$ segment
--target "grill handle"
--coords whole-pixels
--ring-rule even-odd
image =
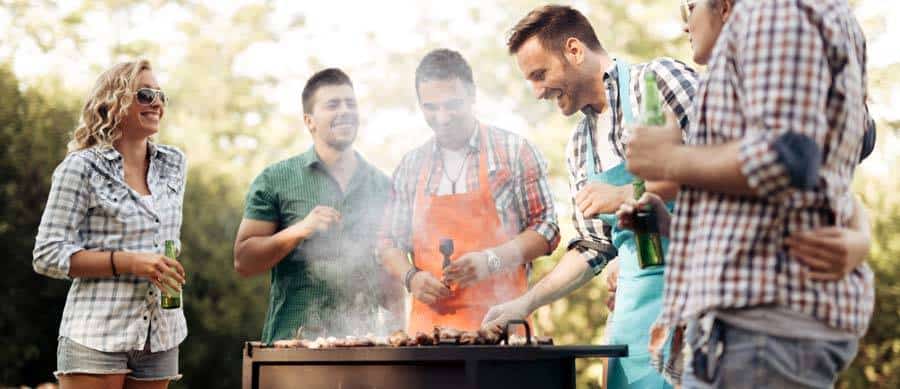
[[[531,345],[532,343],[531,328],[527,321],[521,320],[515,319],[517,320],[509,320],[506,324],[504,328],[503,334],[501,336],[500,343],[509,345],[510,327],[518,324],[522,325],[525,329],[526,335],[526,345]]]

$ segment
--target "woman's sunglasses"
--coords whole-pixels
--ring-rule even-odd
[[[139,88],[135,93],[137,102],[142,105],[151,105],[158,98],[162,105],[167,105],[167,98],[165,94],[162,90],[147,88]]]
[[[695,4],[700,0],[682,0],[680,8],[681,16],[684,23],[687,24],[690,16],[693,11]]]

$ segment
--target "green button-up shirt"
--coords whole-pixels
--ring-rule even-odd
[[[276,223],[278,231],[303,220],[314,207],[321,205],[332,207],[342,214],[341,224],[325,232],[320,232],[300,244],[271,270],[271,292],[262,337],[264,343],[292,337],[302,325],[304,337],[360,335],[376,331],[378,308],[384,297],[386,275],[376,259],[375,236],[389,197],[390,183],[388,177],[357,154],[360,162],[345,192],[327,171],[313,148],[306,152],[268,167],[253,182],[246,199],[245,218]]]

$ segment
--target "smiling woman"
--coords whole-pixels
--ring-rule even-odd
[[[165,388],[170,380],[178,378],[178,346],[188,334],[182,309],[162,309],[159,295],[162,288],[180,291],[186,273],[178,262],[163,255],[162,242],[172,240],[179,246],[186,167],[184,155],[175,148],[150,142],[150,137],[158,132],[166,100],[155,79],[149,62],[143,60],[117,64],[99,77],[82,111],[80,122],[69,145],[70,152],[54,172],[51,189],[35,240],[33,266],[35,271],[49,277],[73,280],[59,329],[56,374],[63,388],[126,387]]]

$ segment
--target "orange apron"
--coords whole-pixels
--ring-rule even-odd
[[[506,242],[514,237],[502,227],[492,195],[488,179],[487,146],[486,131],[479,125],[480,146],[479,155],[479,184],[478,191],[440,196],[427,195],[425,187],[432,162],[430,159],[424,164],[418,180],[413,215],[413,257],[415,265],[428,273],[441,280],[443,255],[439,251],[440,238],[449,238],[454,240],[454,251],[450,260],[455,260],[465,254],[490,248]],[[527,288],[527,273],[524,265],[512,271],[505,271],[480,281],[471,287],[463,289],[453,288],[451,296],[432,305],[425,304],[413,298],[407,333],[414,334],[419,331],[430,333],[434,326],[444,326],[466,331],[477,330],[490,307],[523,295]]]

